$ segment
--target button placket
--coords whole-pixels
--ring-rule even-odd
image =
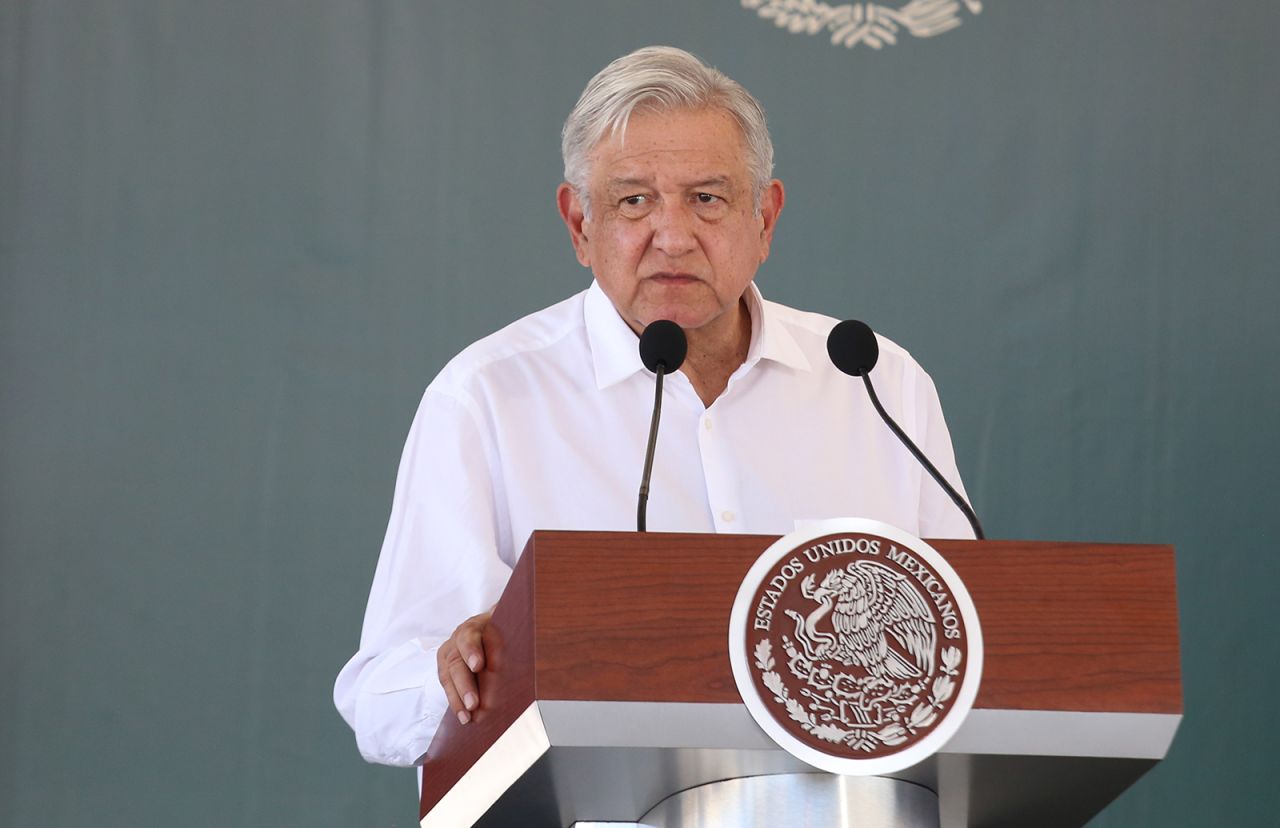
[[[717,427],[715,414],[709,409],[702,416],[698,436],[699,447],[707,490],[707,500],[715,526],[718,531],[736,531],[738,522],[736,482],[734,478],[730,447],[726,445],[723,430]]]

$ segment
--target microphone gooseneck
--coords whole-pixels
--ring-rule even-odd
[[[660,418],[663,381],[664,375],[679,369],[687,354],[687,339],[682,329],[675,323],[669,320],[658,320],[647,326],[639,338],[639,350],[641,359],[646,368],[656,374],[655,397],[637,506],[637,531],[646,532],[646,514],[650,480]]]
[[[959,493],[941,474],[931,462],[888,414],[879,400],[869,376],[879,357],[879,344],[872,329],[863,322],[855,320],[846,320],[837,324],[829,334],[827,343],[828,353],[834,365],[844,373],[862,378],[872,404],[879,415],[903,444],[941,487],[969,521],[977,539],[985,539],[985,535],[975,512]]]

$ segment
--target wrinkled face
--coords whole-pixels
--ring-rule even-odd
[[[687,329],[732,325],[739,311],[739,300],[769,252],[774,226],[784,198],[780,182],[773,181],[766,187],[757,211],[741,131],[731,116],[719,109],[633,114],[624,133],[605,137],[590,155],[589,192],[592,216],[586,218],[580,198],[565,184],[557,193],[561,214],[569,228],[578,260],[590,269],[627,324],[638,331],[657,319],[670,319]]]

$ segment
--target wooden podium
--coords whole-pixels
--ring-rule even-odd
[[[776,747],[750,718],[733,683],[727,648],[728,618],[740,581],[774,536],[556,531],[534,533],[496,609],[485,639],[488,666],[479,679],[481,705],[470,725],[447,716],[425,757],[421,810],[424,826],[568,826],[577,821],[635,821],[676,791],[718,780],[815,770]],[[975,706],[957,734],[935,756],[895,776],[937,792],[942,826],[1081,826],[1166,754],[1182,712],[1174,562],[1172,547],[1012,541],[930,541],[963,579],[978,610],[985,640],[985,667]]]

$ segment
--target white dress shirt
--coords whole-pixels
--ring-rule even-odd
[[[654,377],[639,361],[637,335],[625,324],[598,285],[482,339],[453,359],[427,388],[407,439],[399,470],[391,516],[374,577],[358,651],[336,678],[335,701],[368,761],[407,766],[420,761],[448,705],[437,678],[435,651],[461,621],[495,604],[528,537],[534,529],[634,530],[638,488],[654,396]],[[837,320],[764,301],[753,284],[747,294],[753,333],[745,363],[733,374],[724,393],[706,408],[682,372],[665,379],[663,408],[647,514],[650,531],[786,534],[798,519],[868,516],[922,537],[973,537],[965,518],[879,419],[860,380],[836,371],[825,352],[826,335]],[[880,401],[947,479],[963,491],[933,382],[904,349],[880,337],[880,359],[872,375]]]

